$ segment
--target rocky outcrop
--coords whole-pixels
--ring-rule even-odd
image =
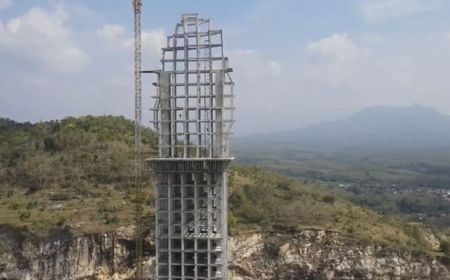
[[[365,244],[350,240],[341,239],[338,234],[324,231],[306,230],[300,233],[289,235],[277,234],[269,235],[255,234],[250,236],[233,238],[230,243],[230,263],[231,279],[241,280],[260,279],[322,279],[326,280],[337,279],[390,279],[394,280],[407,279],[428,280],[450,279],[450,273],[447,267],[437,261],[422,254],[414,254],[410,252],[400,252],[390,251],[378,246]]]
[[[426,279],[434,280],[450,279],[449,270],[441,263],[423,255],[415,255],[409,252],[398,252],[388,251],[380,247],[343,239],[338,234],[322,231],[307,230],[296,234],[255,234],[230,238],[230,279],[237,280],[264,279]],[[114,232],[73,237],[64,235],[40,242],[5,234],[0,235],[4,248],[0,252],[0,279],[100,279],[130,279],[134,273],[133,260],[134,244],[132,227],[123,227]],[[144,269],[146,275],[153,275],[155,266],[154,259],[154,244],[152,236],[148,236],[144,243],[145,262]]]
[[[18,279],[22,280],[47,279],[116,279],[128,279],[133,273],[133,255],[135,247],[132,227],[125,227],[113,232],[72,237],[66,234],[57,234],[48,240],[40,241],[12,236],[8,239],[9,243],[3,242],[7,248],[0,256],[0,279]],[[153,247],[152,238],[148,237],[144,243],[146,248],[150,253]],[[3,240],[9,236],[3,234]],[[151,258],[146,262],[151,263]]]

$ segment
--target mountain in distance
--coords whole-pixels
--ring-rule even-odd
[[[289,149],[294,148],[303,150],[320,151],[377,151],[404,150],[428,148],[437,148],[450,146],[450,116],[439,112],[434,109],[418,105],[406,107],[398,107],[378,106],[367,108],[341,120],[326,122],[296,130],[239,137],[232,140],[233,150],[238,154],[248,149]]]

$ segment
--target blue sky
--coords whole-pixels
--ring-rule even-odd
[[[243,0],[239,1],[175,0],[154,1],[144,0],[143,22],[144,68],[158,69],[159,50],[165,43],[165,36],[170,34],[182,13],[197,12],[202,16],[212,18],[214,27],[224,29],[226,50],[235,71],[237,102],[237,123],[235,129],[237,135],[295,128],[344,117],[363,108],[376,105],[404,106],[417,103],[450,113],[450,6],[450,0],[317,0],[313,1],[293,0]],[[22,121],[35,121],[61,118],[68,115],[105,114],[132,116],[133,106],[132,17],[131,0],[34,0],[0,0],[0,116]],[[152,76],[147,76],[144,82],[144,108],[151,108]],[[145,110],[145,121],[149,120],[149,112]]]

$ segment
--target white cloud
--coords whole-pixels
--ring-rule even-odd
[[[281,76],[281,66],[279,62],[272,60],[266,55],[264,53],[254,49],[237,49],[226,52],[232,59],[231,63],[233,67],[237,69],[241,76],[245,76],[247,81],[252,81],[260,80],[270,82],[277,78]]]
[[[397,84],[400,77],[396,71],[399,69],[399,65],[392,65],[363,47],[359,46],[354,42],[345,34],[333,34],[335,35],[318,40],[307,45],[307,54],[312,58],[302,65],[302,76],[308,81],[323,87],[328,87],[331,89],[338,89],[348,93],[364,92],[368,93],[374,90],[381,90],[382,86]],[[402,81],[408,80],[408,73],[403,71]]]
[[[107,24],[96,30],[97,37],[103,41],[109,48],[114,49],[120,49],[131,52],[134,47],[134,36],[127,36],[126,28],[120,25],[116,24]],[[153,57],[160,55],[161,49],[166,43],[166,36],[164,30],[153,30],[149,31],[143,30],[141,35],[143,54]]]
[[[270,61],[268,64],[268,68],[270,73],[275,77],[280,77],[281,75],[281,67],[280,63],[279,63],[275,61]]]
[[[347,34],[333,34],[332,36],[321,39],[315,42],[310,43],[307,45],[307,49],[310,53],[335,59],[342,60],[350,59],[354,59],[361,55],[361,50],[357,48],[355,44],[349,39]]]
[[[12,4],[12,0],[0,0],[0,10],[3,9],[9,8]]]
[[[75,72],[80,70],[89,63],[89,59],[83,51],[73,43],[71,32],[67,25],[69,14],[64,8],[59,7],[52,11],[48,11],[40,8],[32,8],[25,14],[16,18],[11,19],[0,26],[0,49],[7,53],[12,53],[16,55],[21,59],[25,58],[32,62],[40,64],[40,67],[46,67],[55,71],[70,72]]]
[[[37,120],[61,118],[69,115],[76,116],[87,114],[107,114],[133,116],[133,32],[118,24],[97,25],[98,29],[92,27],[99,22],[99,15],[88,9],[81,10],[76,7],[64,5],[51,9],[33,8],[19,16],[0,23],[0,111],[2,115],[19,120]],[[160,49],[165,43],[166,36],[162,30],[146,30],[142,32],[143,48],[143,69],[158,69],[160,63],[157,59],[161,53]],[[155,77],[148,75],[143,81],[144,90],[148,93],[143,96],[143,104],[151,104],[150,95],[154,88],[151,84]],[[144,120],[148,120],[151,113],[147,110],[143,110]]]
[[[387,21],[393,19],[411,16],[424,13],[431,12],[438,10],[441,6],[443,2],[442,0],[364,0],[357,5],[362,15],[368,23],[379,23]]]
[[[142,34],[142,45],[144,49],[145,50],[149,50],[153,53],[160,55],[161,51],[161,49],[166,43],[166,36],[163,30],[155,30],[153,31],[144,31]]]
[[[350,29],[348,34],[336,33],[293,49],[286,45],[280,45],[276,52],[276,59],[262,49],[227,50],[226,54],[230,59],[230,66],[234,68],[232,75],[236,83],[236,117],[238,121],[234,130],[238,134],[290,129],[326,119],[335,119],[365,107],[379,104],[404,105],[416,102],[450,112],[450,99],[448,92],[450,81],[444,76],[450,72],[450,49],[446,34],[431,34],[415,33],[390,37],[390,32],[379,34],[372,30],[352,33]],[[2,115],[21,120],[55,119],[69,115],[98,114],[133,115],[133,30],[114,22],[104,25],[97,25],[101,18],[93,11],[77,12],[67,2],[63,7],[47,10],[35,8],[14,19],[0,21],[0,111]],[[161,49],[166,43],[166,36],[163,30],[143,30],[143,69],[159,69]],[[144,107],[151,106],[150,94],[155,90],[151,84],[155,79],[154,75],[146,75],[144,79]],[[150,119],[150,112],[144,109],[144,120]],[[61,67],[63,71],[82,70],[76,73],[61,72]],[[86,67],[90,57],[93,62]],[[373,3],[387,2],[374,0]],[[375,21],[375,13],[370,16]]]
[[[116,24],[106,24],[97,30],[97,36],[101,39],[109,41],[117,40],[122,38],[125,34],[125,29],[123,26]]]
[[[144,54],[149,51],[153,54],[158,54],[158,56],[161,52],[161,48],[166,45],[166,36],[163,30],[157,30],[147,31],[143,30],[141,36],[143,52]],[[134,45],[134,38],[130,38],[124,41],[123,40],[122,46],[130,50],[133,49]]]
[[[365,107],[382,104],[396,106],[403,106],[413,103],[417,103],[436,108],[445,112],[450,112],[448,91],[449,83],[444,74],[450,72],[450,50],[444,38],[446,34],[441,34],[434,36],[416,36],[407,39],[392,37],[385,37],[382,44],[367,44],[365,36],[351,40],[347,35],[347,39],[352,43],[340,44],[346,46],[351,45],[351,49],[357,49],[359,56],[344,56],[336,55],[336,49],[342,49],[329,47],[336,44],[318,44],[318,42],[327,42],[326,38],[310,44],[308,46],[322,46],[308,50],[304,60],[298,61],[299,69],[294,71],[302,78],[298,87],[307,89],[309,93],[309,101],[314,103],[312,107],[318,108],[324,104],[325,100],[336,107],[329,110],[329,114],[335,113],[339,110],[350,112],[358,110]],[[353,57],[350,59],[337,59],[337,57]]]
[[[441,111],[450,113],[450,96],[448,92],[450,81],[444,76],[450,72],[450,54],[449,41],[444,37],[448,34],[443,33],[431,35],[414,34],[408,38],[386,35],[382,36],[364,33],[358,35],[334,34],[311,42],[284,60],[275,61],[261,50],[236,50],[225,52],[230,58],[230,65],[234,68],[233,77],[236,82],[236,122],[235,133],[240,134],[291,129],[320,121],[337,119],[366,107],[377,105],[406,106],[413,103],[417,103],[436,108]],[[281,65],[282,75],[277,76],[277,65]]]

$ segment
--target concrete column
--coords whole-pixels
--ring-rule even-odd
[[[165,158],[170,157],[171,153],[171,149],[169,147],[171,144],[171,113],[170,106],[171,108],[170,91],[170,74],[167,72],[161,72],[159,78],[160,101],[161,113],[160,143],[161,148],[160,149],[160,157]]]
[[[215,73],[215,105],[216,109],[215,114],[215,126],[214,144],[215,144],[213,153],[215,157],[222,157],[224,153],[224,143],[223,126],[224,128],[223,121],[223,115],[224,93],[224,84],[225,76],[223,70],[216,70]]]

